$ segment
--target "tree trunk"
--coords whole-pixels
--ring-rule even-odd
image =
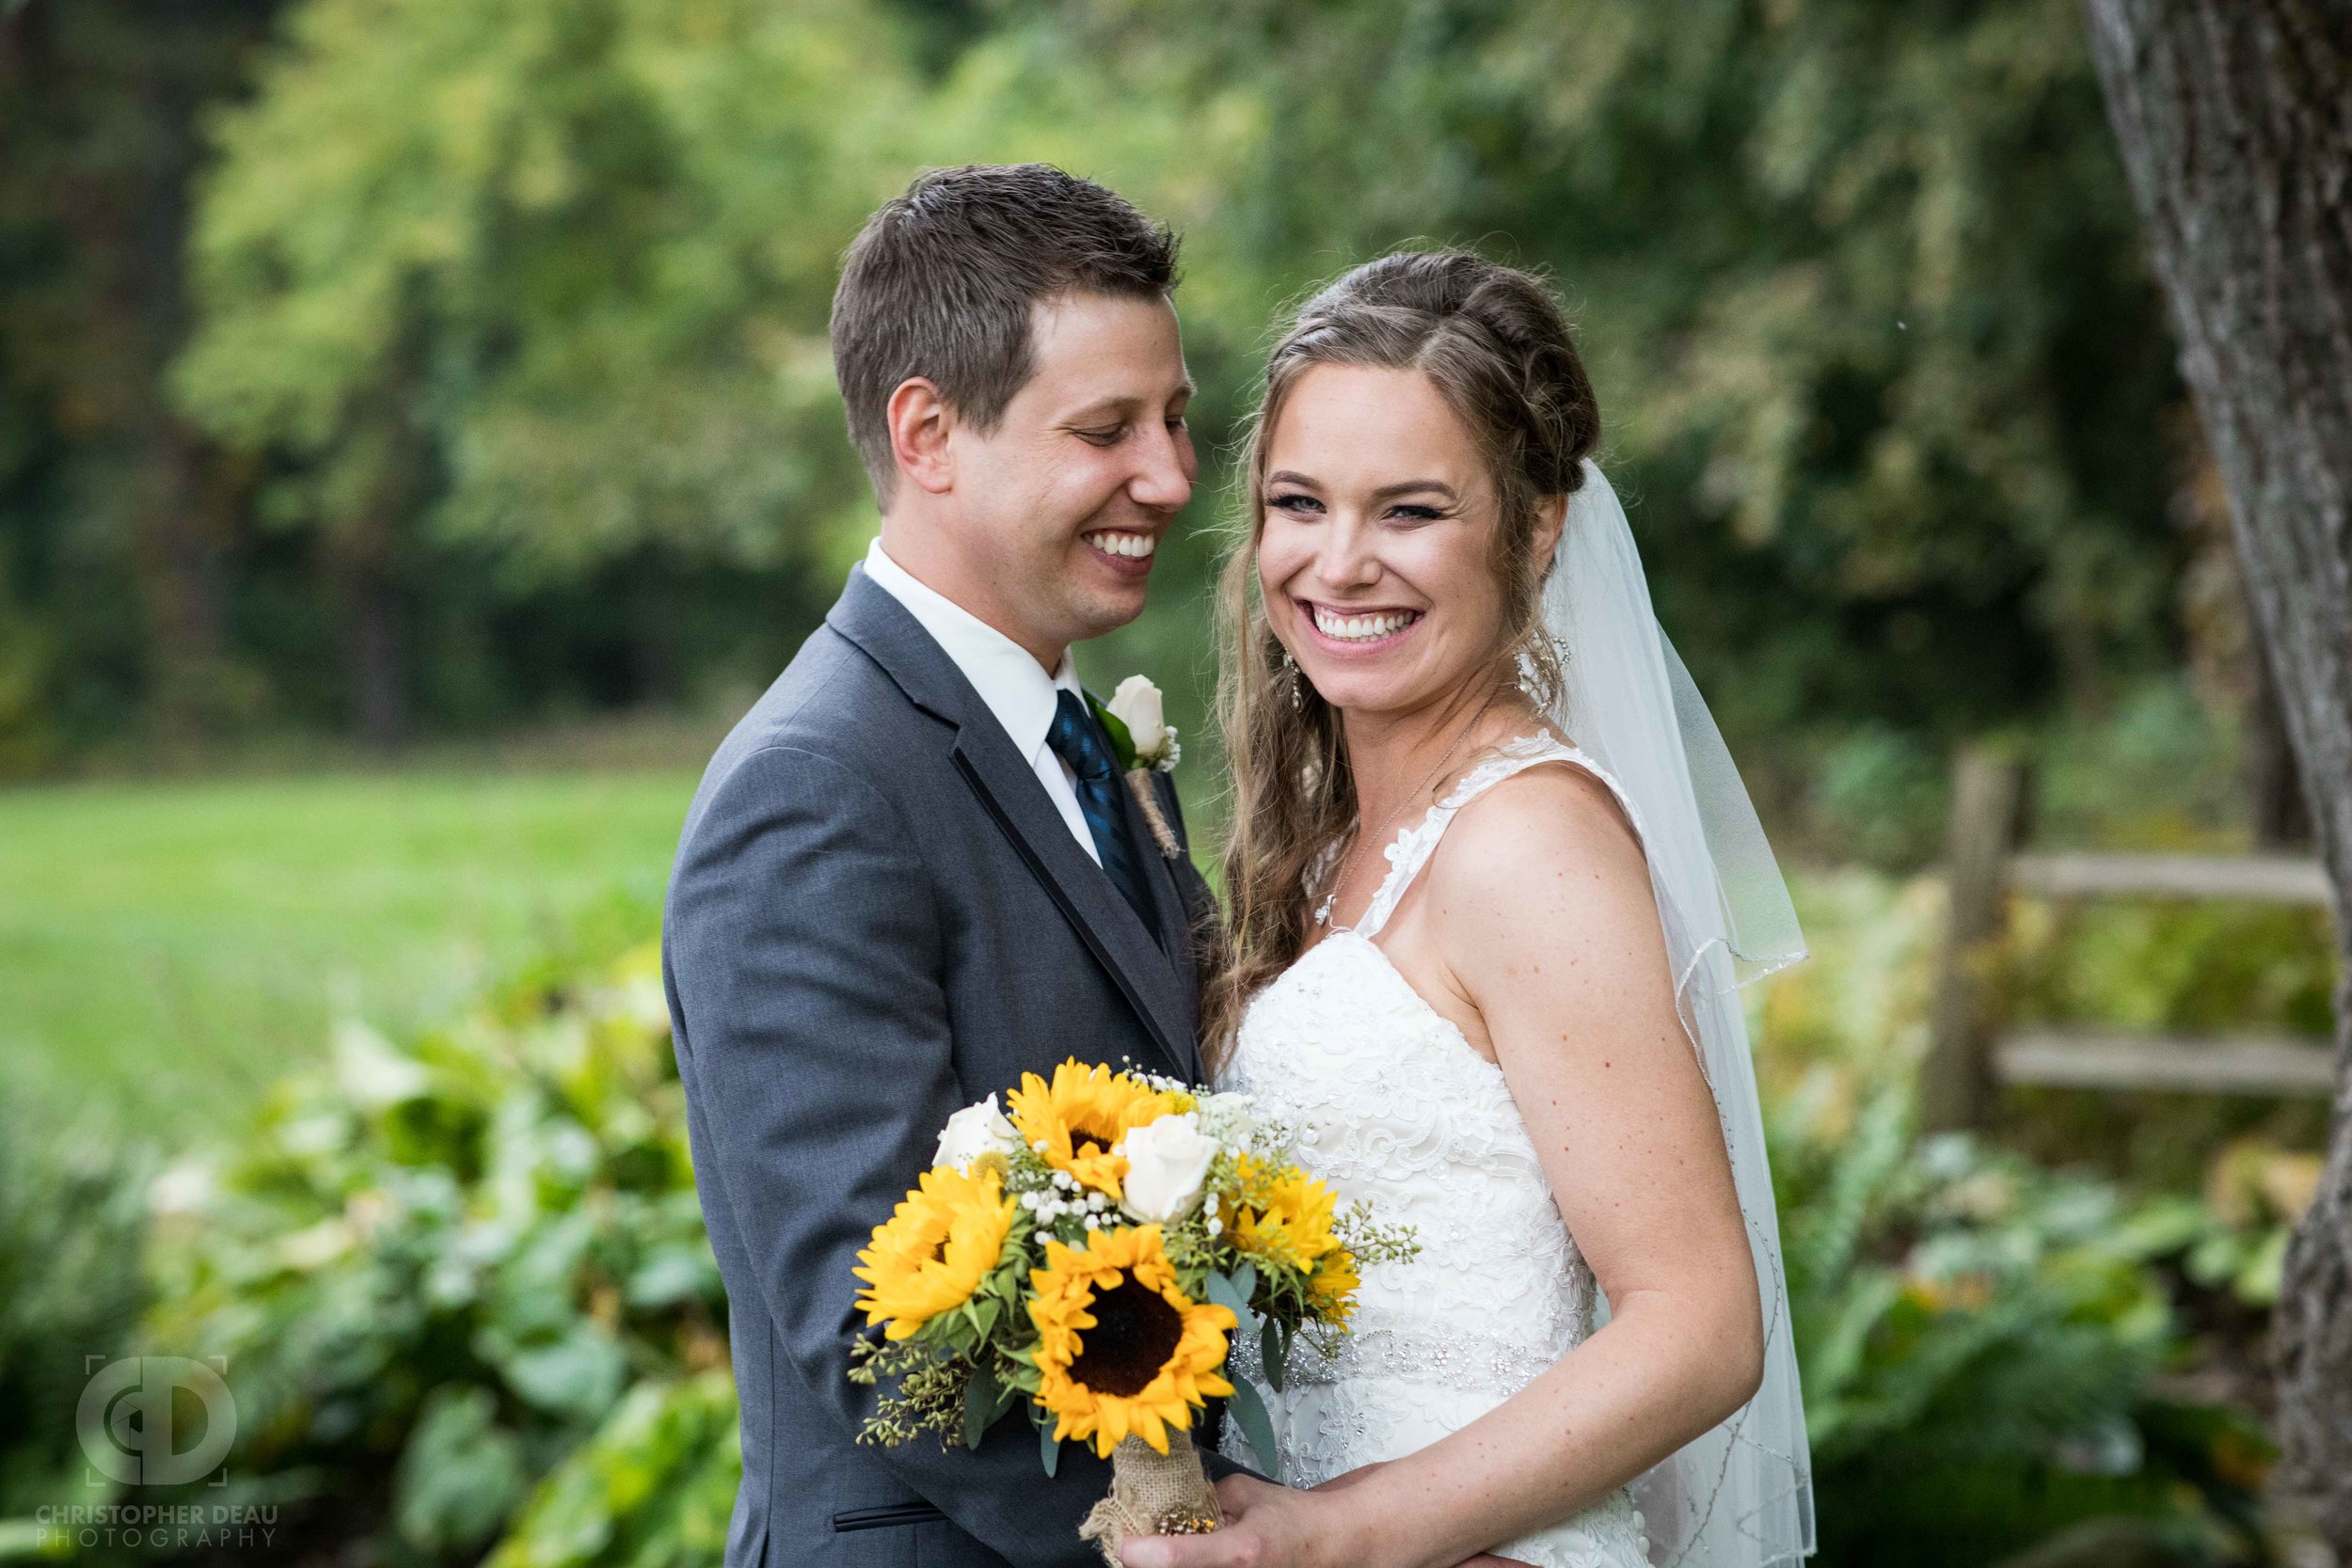
[[[2338,1064],[2332,1129],[2320,1188],[2289,1249],[2274,1349],[2289,1485],[2312,1497],[2320,1527],[2340,1560],[2352,1563],[2352,5],[2344,0],[2087,0],[2091,49],[2181,342],[2181,363],[2227,485],[2238,551],[2320,850],[2334,886],[2337,939],[2345,951],[2336,996]]]
[[[2266,651],[2257,646],[2253,664],[2258,682],[2255,699],[2249,709],[2248,774],[2253,838],[2258,848],[2281,851],[2304,848],[2312,840],[2312,824],[2304,802],[2292,743],[2286,726],[2276,682],[2270,674]]]
[[[357,736],[373,750],[388,755],[401,750],[408,736],[408,707],[401,603],[392,562],[391,526],[370,508],[370,513],[331,538],[332,569],[343,612],[352,725]]]

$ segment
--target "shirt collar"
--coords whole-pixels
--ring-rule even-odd
[[[901,603],[960,669],[1025,758],[1033,758],[1043,744],[1057,710],[1058,692],[1064,689],[1085,699],[1071,656],[1066,650],[1057,672],[1050,677],[1027,650],[955,602],[915,578],[885,552],[878,536],[870,544],[864,563],[869,578]]]

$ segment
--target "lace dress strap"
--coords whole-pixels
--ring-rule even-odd
[[[1577,747],[1540,733],[1506,741],[1469,769],[1446,796],[1429,808],[1420,824],[1406,827],[1384,851],[1391,865],[1354,930],[1368,940],[1376,937],[1417,876],[1434,853],[1447,827],[1461,809],[1491,787],[1533,766],[1559,759],[1573,759],[1604,780],[1622,798],[1624,791]]]

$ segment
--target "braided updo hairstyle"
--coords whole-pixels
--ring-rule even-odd
[[[1273,351],[1250,435],[1242,520],[1218,585],[1222,637],[1217,711],[1234,778],[1233,816],[1223,864],[1231,912],[1225,941],[1205,976],[1203,1020],[1207,1058],[1221,1066],[1248,999],[1298,955],[1310,928],[1309,869],[1316,854],[1345,832],[1358,811],[1338,715],[1285,660],[1258,594],[1257,560],[1271,434],[1286,399],[1309,370],[1327,364],[1422,372],[1477,442],[1499,500],[1492,561],[1505,609],[1489,674],[1499,685],[1518,683],[1547,710],[1557,695],[1562,672],[1541,622],[1541,591],[1550,562],[1533,551],[1544,500],[1574,493],[1600,433],[1597,401],[1558,302],[1537,277],[1462,249],[1393,253],[1354,269],[1306,301]]]

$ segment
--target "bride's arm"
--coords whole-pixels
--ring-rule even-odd
[[[1415,948],[1438,953],[1452,990],[1480,1016],[1570,1231],[1613,1304],[1611,1322],[1513,1398],[1441,1441],[1383,1464],[1358,1483],[1306,1492],[1225,1481],[1218,1487],[1239,1529],[1197,1538],[1136,1540],[1125,1560],[1135,1568],[1442,1568],[1585,1509],[1739,1408],[1760,1384],[1762,1311],[1714,1101],[1675,1012],[1665,949],[1641,847],[1605,784],[1580,769],[1543,766],[1497,786],[1460,813],[1391,932],[1411,922]]]
[[[1476,1547],[1538,1528],[1595,1502],[1738,1409],[1760,1385],[1763,1327],[1754,1266],[1714,1101],[1675,1008],[1666,954],[1642,847],[1606,784],[1581,768],[1544,766],[1500,785],[1461,813],[1428,868],[1422,926],[1463,999],[1476,1007],[1569,1229],[1613,1305],[1610,1323],[1518,1394],[1456,1433],[1386,1465],[1376,1482],[1349,1498],[1352,1511],[1368,1514],[1359,1562],[1436,1568]]]

